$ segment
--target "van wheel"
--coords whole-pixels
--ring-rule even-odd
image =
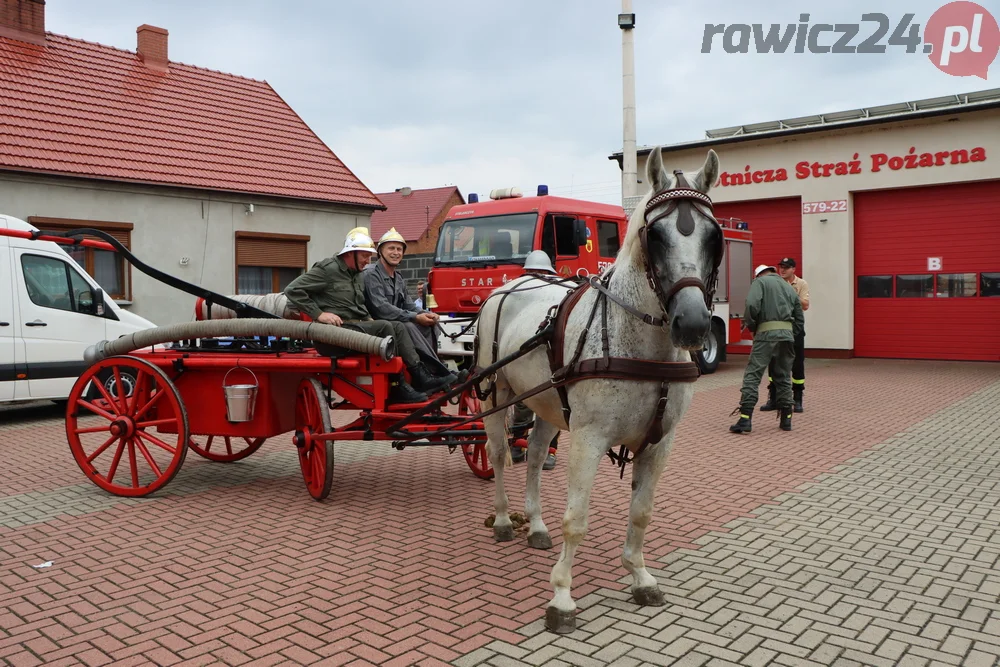
[[[117,398],[119,391],[116,380],[111,370],[99,372],[95,380],[100,380],[106,391],[113,397]],[[120,368],[120,375],[123,389],[126,396],[130,398],[135,388],[137,379],[130,369]],[[91,386],[88,391],[87,396],[89,400],[93,401],[102,397],[97,387]]]
[[[701,367],[702,373],[707,374],[713,373],[718,367],[722,357],[722,346],[724,343],[724,334],[722,326],[716,321],[713,320],[704,348],[698,353],[699,363]]]

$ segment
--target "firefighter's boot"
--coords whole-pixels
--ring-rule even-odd
[[[788,406],[780,408],[780,421],[779,426],[781,430],[788,431],[792,431],[792,416],[793,410],[792,406]]]
[[[405,381],[405,377],[401,374],[390,376],[390,389],[387,402],[390,404],[409,403],[421,403],[425,402],[429,399],[426,394],[417,391]]]
[[[804,413],[803,402],[803,398],[804,384],[795,384],[793,387],[794,413]]]
[[[758,409],[761,411],[773,411],[777,409],[776,400],[776,387],[772,380],[768,385],[768,401]]]
[[[735,424],[731,426],[729,430],[734,433],[751,433],[751,428],[752,408],[745,410],[741,408],[737,408],[732,414],[734,415],[739,414],[739,419]]]
[[[424,364],[420,363],[410,368],[410,372],[413,382],[413,387],[419,391],[432,394],[452,385],[454,382],[449,378],[434,377]]]

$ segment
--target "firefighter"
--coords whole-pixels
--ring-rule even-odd
[[[745,323],[754,336],[750,357],[744,374],[740,405],[733,414],[739,414],[739,419],[729,430],[735,433],[750,433],[752,413],[758,399],[758,390],[764,371],[773,357],[775,361],[774,375],[780,419],[780,428],[789,432],[792,428],[793,401],[790,377],[794,356],[794,338],[804,332],[804,320],[801,302],[794,289],[778,275],[774,266],[760,265],[754,271],[755,278],[746,297]]]
[[[558,276],[552,265],[549,256],[542,250],[534,250],[528,254],[525,260],[524,269],[526,274],[548,274]],[[521,438],[534,421],[534,413],[521,402],[515,404],[511,429],[516,438]],[[559,434],[557,433],[550,443],[549,452],[543,466],[543,470],[552,470],[556,465],[556,457]],[[525,461],[526,451],[521,447],[512,447],[512,461],[517,462]]]
[[[429,371],[436,377],[444,378],[453,384],[459,377],[438,359],[437,326],[440,317],[435,313],[418,308],[408,296],[405,280],[398,269],[407,248],[404,238],[392,227],[380,239],[376,247],[378,261],[372,261],[362,273],[366,306],[373,318],[401,323],[406,330],[416,351]]]
[[[804,363],[804,329],[802,334],[795,337],[795,358],[792,368],[792,380],[794,413],[804,413],[803,402],[803,395],[805,382]],[[792,287],[798,295],[804,312],[809,309],[810,299],[808,283],[803,279],[795,275],[796,261],[792,258],[783,258],[778,265],[779,273]],[[759,410],[764,411],[771,411],[776,409],[775,394],[775,386],[773,381],[774,369],[773,357],[769,367],[768,401]]]
[[[398,353],[411,373],[413,386],[409,385],[402,374],[391,379],[390,403],[413,403],[427,401],[426,391],[432,393],[444,388],[449,383],[446,379],[434,377],[421,361],[402,323],[373,319],[365,306],[362,272],[377,251],[366,227],[357,227],[348,232],[343,249],[334,256],[314,264],[310,270],[296,278],[285,288],[284,293],[291,304],[317,322],[334,326],[343,326],[376,336],[393,336]],[[336,353],[335,347],[317,344],[317,350],[325,354]]]

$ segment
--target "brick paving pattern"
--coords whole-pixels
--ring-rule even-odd
[[[0,663],[23,664],[612,664],[826,664],[894,664],[903,660],[991,665],[997,659],[996,566],[997,421],[990,411],[1000,397],[996,364],[809,360],[805,415],[796,415],[794,433],[782,434],[769,414],[755,416],[755,433],[740,438],[725,432],[738,399],[741,364],[731,363],[701,381],[661,485],[645,552],[668,592],[668,606],[648,611],[628,602],[620,560],[629,490],[612,465],[603,465],[596,482],[588,537],[575,568],[574,593],[581,607],[581,629],[566,638],[538,632],[561,539],[558,533],[565,495],[563,464],[543,477],[543,512],[557,546],[550,552],[531,551],[521,540],[496,546],[482,520],[492,511],[492,483],[474,479],[460,456],[441,449],[392,451],[387,443],[338,443],[333,494],[324,504],[311,500],[304,490],[292,447],[284,436],[238,464],[213,464],[191,454],[176,479],[156,497],[132,502],[112,497],[85,482],[68,452],[59,417],[42,415],[21,421],[0,418]],[[508,488],[515,507],[522,504],[524,466],[516,466]],[[37,571],[29,565],[50,560],[53,567]]]

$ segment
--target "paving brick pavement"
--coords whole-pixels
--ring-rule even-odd
[[[317,504],[306,496],[288,440],[270,443],[248,460],[230,465],[210,464],[191,454],[177,478],[153,499],[124,502],[87,485],[68,453],[59,419],[0,424],[0,522],[0,618],[0,661],[15,664],[245,664],[440,664],[481,660],[510,664],[637,664],[677,652],[684,661],[724,660],[738,650],[716,636],[717,610],[699,617],[712,602],[685,588],[705,577],[665,562],[663,575],[673,594],[667,609],[679,618],[658,628],[624,599],[619,558],[629,489],[609,463],[598,474],[589,538],[581,551],[573,588],[588,622],[601,646],[587,653],[592,642],[534,634],[549,596],[547,577],[558,551],[565,482],[563,466],[545,474],[544,514],[557,546],[552,552],[529,551],[521,541],[496,546],[482,520],[491,510],[492,484],[473,478],[460,457],[438,449],[392,452],[386,443],[338,444],[334,491],[327,503]],[[796,417],[796,430],[790,438],[765,416],[756,421],[754,434],[741,438],[725,432],[738,397],[741,365],[727,363],[719,373],[702,379],[661,486],[646,553],[649,558],[699,555],[716,568],[709,534],[747,516],[819,474],[831,471],[944,407],[968,398],[996,379],[996,365],[809,360],[808,414]],[[777,593],[757,581],[741,603],[753,606]],[[510,490],[513,503],[523,503],[523,465],[514,468]],[[685,630],[660,653],[654,635]],[[959,647],[949,633],[928,650]],[[53,568],[34,571],[29,564],[52,559]],[[816,644],[829,653],[839,644],[828,638]],[[830,634],[846,641],[867,642],[867,637]],[[977,632],[998,634],[986,619]],[[756,634],[745,630],[737,639],[750,643]],[[920,600],[906,613],[926,613]],[[780,642],[788,636],[770,633],[765,641]],[[928,526],[939,518],[929,511]]]
[[[884,441],[864,455],[776,499],[778,504],[765,506],[696,540],[696,547],[677,550],[659,560],[659,569],[651,569],[669,598],[665,608],[642,608],[632,603],[627,592],[628,577],[579,601],[579,630],[562,638],[545,632],[539,620],[517,631],[529,639],[514,644],[496,641],[454,662],[456,666],[521,664],[534,665],[771,665],[1000,665],[1000,411],[1000,381]]]

